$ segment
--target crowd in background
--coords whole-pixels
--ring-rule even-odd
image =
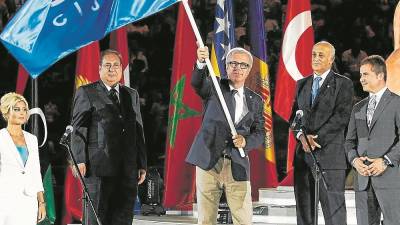
[[[170,93],[170,81],[174,48],[174,41],[178,7],[172,6],[162,12],[135,23],[127,26],[130,55],[130,66],[131,86],[140,92],[145,133],[147,144],[149,165],[162,167],[163,163],[168,116],[168,109]],[[356,94],[354,102],[366,95],[362,91],[359,80],[359,69],[361,60],[370,54],[379,54],[386,58],[393,51],[393,16],[397,1],[393,0],[311,0],[312,16],[315,42],[326,40],[333,44],[336,49],[335,70],[353,80]],[[66,125],[69,124],[72,99],[74,88],[76,52],[58,62],[38,78],[39,90],[39,105],[45,113],[48,125],[49,135],[45,150],[41,152],[42,162],[53,164],[56,188],[56,195],[62,195],[66,157],[66,153],[57,143]],[[264,15],[267,40],[267,51],[270,76],[270,86],[273,100],[273,96],[282,38],[282,28],[285,21],[285,15],[287,0],[264,0]],[[204,39],[209,46],[212,42],[212,38],[216,0],[193,0],[192,8],[197,22]],[[18,65],[14,58],[0,44],[0,96],[15,89]],[[274,132],[278,174],[280,179],[285,176],[286,159],[287,125],[282,119],[274,114]],[[237,45],[248,48],[249,42],[247,31],[247,0],[234,0],[235,16],[235,29]],[[0,0],[0,32],[15,13],[24,1],[20,0]],[[109,47],[109,36],[100,41],[101,50]],[[24,95],[30,99],[30,86],[29,81]]]

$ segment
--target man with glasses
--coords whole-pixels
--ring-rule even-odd
[[[101,222],[105,225],[132,225],[134,205],[138,184],[144,181],[146,174],[146,156],[142,118],[141,118],[139,98],[137,91],[119,83],[122,77],[121,54],[113,50],[106,50],[102,52],[99,68],[100,80],[90,84],[82,86],[76,91],[73,108],[72,123],[74,130],[71,137],[71,148],[77,160],[79,171],[83,175]],[[87,208],[88,215],[84,215],[84,225],[98,225],[89,205]]]
[[[296,96],[293,106],[292,121],[298,110],[303,110],[303,116],[301,121],[307,132],[307,138],[304,133],[296,127],[294,133],[298,140],[294,161],[294,187],[296,203],[297,225],[309,225],[314,224],[314,212],[318,210],[314,208],[315,184],[314,174],[315,170],[314,163],[310,152],[313,151],[323,170],[323,174],[326,179],[327,190],[321,180],[319,184],[319,198],[326,225],[346,225],[346,211],[344,191],[347,165],[344,147],[345,132],[351,113],[353,94],[353,85],[351,80],[332,71],[332,66],[335,56],[335,49],[329,42],[321,41],[314,45],[312,51],[312,64],[313,74],[297,81]],[[311,145],[311,149],[306,142],[306,137]]]
[[[251,54],[243,48],[234,48],[229,51],[226,58],[227,79],[220,79],[219,84],[231,116],[238,134],[232,136],[228,123],[204,63],[205,59],[209,57],[208,47],[197,49],[197,64],[192,74],[191,83],[196,92],[204,100],[204,113],[202,125],[190,149],[186,161],[196,166],[196,179],[198,214],[198,224],[205,225],[216,224],[218,205],[222,192],[225,191],[228,204],[232,214],[234,224],[248,225],[252,224],[252,203],[251,196],[249,160],[247,155],[249,151],[263,144],[265,136],[262,98],[244,85],[252,66],[253,59]],[[246,154],[242,159],[237,148],[243,148]]]

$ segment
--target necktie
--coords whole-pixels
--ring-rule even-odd
[[[370,127],[374,112],[376,105],[376,95],[371,95],[367,108],[367,123],[368,127]]]
[[[313,104],[315,99],[318,93],[319,89],[319,82],[323,79],[319,76],[316,76],[313,81],[312,88],[312,94],[311,92],[312,96],[312,106]]]
[[[233,122],[235,123],[236,114],[235,116],[236,109],[236,102],[235,97],[237,93],[238,95],[238,90],[234,89],[231,90],[232,99],[231,97],[232,101],[232,107],[233,105],[232,114],[231,112]]]
[[[114,87],[110,89],[109,94],[109,95],[111,99],[115,105],[119,106],[120,104],[118,97],[118,93],[116,89]]]

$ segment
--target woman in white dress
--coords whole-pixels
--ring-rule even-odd
[[[0,130],[0,225],[35,225],[44,219],[46,214],[44,197],[43,196],[43,186],[40,171],[40,167],[37,137],[27,132],[23,131],[22,125],[26,123],[28,119],[28,104],[24,97],[15,93],[7,93],[0,100],[0,112],[7,123],[7,127]]]

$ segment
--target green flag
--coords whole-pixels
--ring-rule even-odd
[[[46,204],[46,218],[38,225],[49,225],[54,224],[56,219],[55,204],[53,187],[52,176],[52,172],[51,165],[49,165],[43,179],[44,192],[44,196]]]

